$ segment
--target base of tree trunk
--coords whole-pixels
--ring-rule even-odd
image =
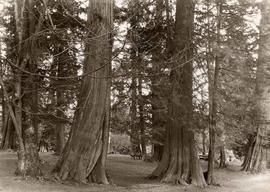
[[[251,143],[250,146],[249,150],[246,157],[245,156],[245,160],[243,164],[243,171],[245,171],[253,173],[259,173],[265,171],[267,168],[267,161],[266,159],[267,149],[266,147],[262,145],[264,141],[263,142],[263,138],[258,135],[257,135],[255,143]]]
[[[191,150],[186,154],[190,156],[191,157],[187,158],[186,159],[184,153],[182,157],[178,156],[173,157],[168,155],[169,151],[168,146],[165,146],[162,158],[158,166],[148,178],[151,179],[159,179],[162,181],[161,182],[177,184],[183,185],[185,186],[191,184],[199,187],[203,187],[207,186],[201,167],[197,153],[196,147],[195,147],[193,141],[191,144]],[[179,166],[179,163],[181,163],[181,166]],[[189,161],[185,161],[188,159],[190,160]]]
[[[40,165],[40,160],[37,148],[32,144],[29,144],[29,145],[25,147],[25,149],[18,151],[18,161],[17,168],[15,172],[16,175],[26,177],[24,176],[39,177],[43,176]]]

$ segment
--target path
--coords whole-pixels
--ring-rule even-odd
[[[32,179],[23,180],[20,178],[14,176],[14,172],[17,158],[16,153],[6,152],[0,152],[0,192],[80,192],[127,192],[125,191],[134,192],[191,192],[270,192],[270,173],[262,175],[250,175],[240,172],[234,167],[229,170],[218,170],[216,174],[218,182],[223,186],[221,187],[208,187],[203,189],[190,186],[186,187],[180,186],[175,186],[166,184],[162,184],[157,181],[152,181],[144,178],[157,166],[153,163],[146,163],[139,160],[131,160],[128,156],[116,155],[112,155],[108,157],[108,171],[115,185],[104,186],[102,185],[87,185],[65,184],[65,185],[57,183],[45,181],[39,181]],[[50,170],[53,166],[56,160],[55,156],[47,154],[42,154],[42,159],[46,159],[46,170]]]

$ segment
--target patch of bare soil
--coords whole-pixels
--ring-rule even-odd
[[[239,166],[233,165],[229,166],[228,169],[221,169],[216,171],[216,181],[221,184],[221,187],[217,187],[211,186],[203,189],[191,186],[185,187],[159,183],[158,181],[149,180],[146,178],[157,165],[153,163],[144,162],[140,160],[132,160],[129,156],[117,155],[108,155],[108,172],[113,182],[113,185],[103,186],[105,185],[81,185],[73,183],[63,183],[65,184],[44,180],[38,180],[29,178],[23,179],[14,175],[17,157],[16,153],[10,152],[0,152],[0,191],[7,192],[82,192],[124,192],[128,191],[133,192],[210,192],[270,192],[270,173],[256,175],[252,175],[241,172]],[[44,161],[43,170],[47,176],[52,169],[57,159],[57,157],[49,153],[42,153],[41,157]]]

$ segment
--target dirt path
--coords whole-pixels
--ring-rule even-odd
[[[154,163],[146,163],[139,160],[131,160],[128,156],[116,155],[112,155],[108,157],[108,171],[115,185],[104,186],[102,185],[83,185],[85,186],[74,184],[63,184],[45,181],[39,181],[32,179],[23,180],[19,177],[15,177],[14,173],[17,157],[15,153],[5,152],[0,152],[0,192],[58,192],[119,192],[142,192],[146,191],[153,192],[226,192],[270,192],[270,173],[258,175],[250,175],[240,172],[238,167],[232,166],[226,170],[218,170],[216,174],[217,180],[223,187],[208,187],[203,189],[190,186],[186,187],[162,184],[157,181],[152,181],[145,178],[156,166]],[[48,171],[52,168],[56,160],[55,156],[48,154],[42,154],[42,159],[45,159],[47,163],[45,164],[44,169]]]

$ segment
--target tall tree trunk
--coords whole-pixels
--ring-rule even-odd
[[[136,68],[134,67],[134,63],[132,63],[132,70],[131,87],[131,99],[130,116],[131,117],[130,124],[130,135],[131,149],[133,153],[136,153],[139,148],[139,141],[138,137],[139,135],[137,129],[137,95],[136,90],[137,85],[136,80]]]
[[[151,78],[151,94],[152,116],[152,125],[153,129],[152,138],[154,145],[154,153],[152,158],[157,161],[161,160],[163,144],[164,144],[165,128],[165,124],[166,124],[164,116],[166,115],[165,112],[164,100],[166,100],[166,99],[162,97],[162,86],[160,77],[158,75],[153,75]],[[156,39],[155,49],[153,51],[152,55],[153,59],[153,63],[152,72],[155,74],[157,74],[161,72],[161,61],[165,59],[160,54],[163,50],[162,51],[162,46],[163,42],[160,39],[160,35],[158,35]],[[163,15],[164,9],[164,0],[156,0],[155,26],[155,29],[156,33],[160,33],[163,29],[163,22],[162,22],[164,19],[162,13]]]
[[[130,58],[131,62],[131,71],[132,75],[131,80],[131,105],[130,109],[131,117],[131,133],[130,137],[131,145],[131,149],[133,153],[141,152],[140,147],[140,137],[139,139],[140,133],[140,129],[138,129],[137,109],[138,107],[138,79],[137,74],[138,76],[140,58],[139,54],[138,45],[138,31],[139,9],[140,11],[139,4],[140,4],[139,0],[129,1],[131,7],[130,8],[133,14],[133,15],[130,20],[131,27],[130,34],[130,41],[132,42]]]
[[[1,110],[0,114],[1,118],[1,124],[0,122],[2,138],[1,142],[0,149],[4,150],[9,149],[14,149],[16,148],[15,143],[15,131],[14,127],[12,123],[12,119],[11,119],[7,110],[7,107],[5,103],[5,97],[3,88],[1,85]],[[4,79],[3,64],[1,56],[0,57],[0,74],[2,79]],[[2,47],[0,44],[0,56],[2,52]]]
[[[65,135],[64,137],[65,124],[61,121],[63,120],[58,120],[56,124],[56,149],[55,153],[58,155],[60,155],[63,151],[65,144]],[[64,118],[63,112],[61,108],[62,104],[63,96],[63,92],[62,94],[61,90],[56,90],[57,104],[58,108],[56,113],[57,117],[62,118]]]
[[[63,122],[62,118],[66,117],[65,116],[64,111],[64,96],[63,89],[62,91],[59,87],[57,90],[56,88],[56,104],[57,108],[56,115],[58,119],[56,123],[55,131],[56,135],[56,146],[55,153],[58,155],[60,155],[63,151],[65,144],[65,137],[64,135],[65,125]],[[64,65],[63,61],[65,61],[65,58],[60,54],[64,52],[64,49],[61,47],[57,47],[57,52],[56,54],[60,55],[59,57],[55,58],[55,62],[57,66],[57,73],[58,77],[63,77],[65,76]],[[62,84],[62,80],[60,79],[57,80],[57,86],[58,84],[60,88]]]
[[[210,186],[210,184],[215,184],[214,177],[214,171],[215,151],[216,130],[217,122],[217,94],[218,82],[220,63],[219,53],[216,53],[215,60],[213,79],[211,74],[210,76],[211,70],[210,72],[211,68],[210,69],[209,64],[208,62],[209,90],[209,138],[210,146],[209,144],[208,163],[208,171],[207,182]],[[221,0],[217,0],[217,35],[216,40],[218,48],[220,48],[220,35],[221,21],[222,5]]]
[[[270,94],[269,90],[270,90],[269,78],[270,70],[270,35],[269,31],[270,21],[270,2],[267,0],[263,0],[261,7],[261,14],[262,16],[260,26],[260,33],[259,50],[257,67],[256,80],[256,95],[257,117],[256,121],[257,125],[257,130],[255,139],[255,143],[251,142],[250,149],[249,157],[246,157],[246,161],[244,167],[244,171],[257,172],[261,172],[266,170],[267,164],[267,149],[269,145],[269,140],[266,138],[269,137],[270,129],[269,120],[270,122],[270,104],[269,100]]]
[[[80,182],[91,182],[108,184],[108,180],[105,172],[106,164],[106,159],[108,140],[108,133],[110,97],[110,84],[111,63],[112,37],[111,33],[112,29],[112,21],[113,17],[112,13],[113,7],[113,1],[109,0],[89,0],[88,17],[88,28],[91,29],[88,40],[86,43],[86,57],[84,65],[84,72],[85,76],[83,78],[77,110],[76,110],[69,139],[61,156],[54,170],[57,177],[62,180],[74,180]],[[95,71],[94,74],[90,72]]]
[[[34,143],[29,143],[23,139],[23,131],[22,127],[23,123],[23,112],[24,107],[22,102],[24,93],[23,92],[23,75],[21,70],[16,69],[14,73],[14,77],[15,81],[14,85],[15,93],[15,97],[16,103],[12,102],[10,96],[6,90],[3,78],[0,78],[0,83],[3,88],[9,114],[11,118],[17,135],[18,145],[18,161],[17,168],[15,173],[23,176],[27,175],[34,176],[39,176],[42,174],[40,169],[39,158],[37,148]],[[30,11],[33,5],[31,0],[15,0],[15,12],[16,30],[17,34],[16,35],[18,43],[16,63],[17,67],[21,69],[25,69],[30,62],[31,57],[33,48],[32,45],[34,40],[29,38],[32,33],[30,28],[34,26],[33,21],[30,16],[34,12]],[[40,18],[44,18],[41,15]],[[16,105],[15,107],[12,105]]]
[[[176,65],[181,65],[180,69],[178,68],[171,72],[172,93],[168,108],[169,117],[166,134],[166,141],[162,160],[152,174],[152,176],[161,177],[163,182],[170,182],[179,183],[185,185],[189,183],[199,186],[204,186],[206,185],[200,165],[195,142],[194,135],[191,129],[193,108],[192,99],[192,89],[193,69],[192,62],[190,61],[193,56],[193,49],[192,45],[193,39],[194,5],[193,1],[187,0],[177,0],[175,32],[176,33],[175,44],[175,53],[177,60]]]

